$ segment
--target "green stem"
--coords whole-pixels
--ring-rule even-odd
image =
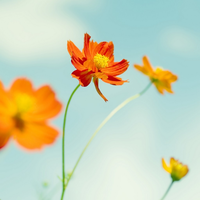
[[[71,94],[66,107],[64,115],[63,127],[63,131],[62,146],[62,191],[61,200],[63,200],[64,194],[66,188],[65,179],[65,134],[66,120],[68,109],[70,103],[73,96],[76,91],[80,86],[80,84],[77,85],[77,86]]]
[[[66,185],[66,188],[74,172],[82,157],[88,147],[96,135],[104,125],[108,122],[111,117],[127,104],[131,101],[139,97],[147,91],[152,84],[152,82],[150,82],[141,92],[127,99],[114,109],[104,120],[99,126],[93,134],[92,136],[86,145],[79,157],[71,173],[71,176],[70,176],[68,181]]]
[[[173,179],[172,181],[164,195],[161,199],[161,200],[165,200],[164,199],[167,195],[174,182]]]

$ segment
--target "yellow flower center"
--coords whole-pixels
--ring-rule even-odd
[[[97,53],[94,57],[94,61],[95,65],[98,69],[105,68],[109,65],[108,64],[109,58],[103,55]]]
[[[161,67],[156,67],[154,75],[151,77],[150,78],[151,81],[155,84],[159,82],[159,78],[158,77],[159,73],[163,71],[163,68]]]
[[[162,70],[163,72],[163,68],[161,67],[157,67],[155,71],[157,73],[161,72]]]
[[[22,93],[18,93],[20,94],[16,94],[15,99],[16,104],[17,108],[17,113],[20,114],[21,114],[30,110],[32,107],[34,103],[34,99],[30,96],[26,94]]]

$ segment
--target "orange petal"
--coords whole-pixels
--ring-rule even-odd
[[[99,43],[96,47],[94,51],[94,55],[98,54],[97,53],[105,56],[109,58],[110,60],[113,56],[114,50],[114,46],[112,42],[103,42]]]
[[[156,76],[157,82],[154,82],[154,83],[157,87],[157,88],[159,91],[159,93],[162,89],[162,93],[164,89],[165,90],[170,93],[174,93],[173,92],[171,88],[171,83],[177,80],[177,76],[172,74],[170,71],[164,70],[159,71],[157,70],[158,68],[156,70],[156,74],[155,72]]]
[[[173,74],[169,71],[165,70],[164,70],[159,73],[158,74],[159,79],[163,79],[171,83],[176,81],[178,78],[177,76]]]
[[[4,113],[6,114],[7,113],[8,105],[8,101],[10,101],[10,99],[8,95],[4,89],[3,86],[3,85],[0,81],[0,112],[1,116],[3,112]]]
[[[105,102],[108,101],[105,97],[101,92],[98,85],[98,78],[94,77],[93,79],[96,90],[100,96],[104,99]]]
[[[84,87],[88,86],[89,85],[91,81],[93,76],[93,72],[86,70],[82,71],[76,70],[71,74],[73,78],[75,78],[79,80],[79,84]]]
[[[144,56],[143,59],[144,69],[145,67],[147,71],[151,74],[153,73],[153,69],[147,57],[148,56]]]
[[[98,54],[97,53],[102,55],[104,54],[100,54],[104,52],[104,49],[103,51],[105,44],[106,46],[107,42],[100,42],[95,48],[93,54],[94,55]]]
[[[82,71],[86,69],[86,67],[84,65],[85,58],[82,58],[82,59],[76,56],[76,54],[73,54],[71,58],[71,62],[77,70],[78,70]]]
[[[89,42],[89,48],[91,55],[92,59],[95,55],[94,54],[94,51],[96,47],[98,44],[99,43],[95,42],[93,40]]]
[[[4,90],[2,89],[4,88],[2,82],[0,80],[0,90]]]
[[[12,85],[10,89],[10,92],[13,93],[17,92],[24,93],[32,95],[33,93],[33,89],[31,81],[27,80],[29,79],[23,78],[19,78],[15,80]]]
[[[0,132],[0,148],[1,150],[4,146],[5,148],[5,146],[8,142],[10,138],[10,134],[6,133],[4,133]]]
[[[3,115],[0,115],[0,149],[4,147],[7,143],[10,138],[10,129],[11,131],[13,127],[13,123],[12,119],[9,118],[11,117],[7,117]]]
[[[125,81],[118,77],[111,76],[107,76],[107,78],[104,78],[104,77],[100,79],[103,81],[110,84],[115,85],[122,85],[126,82],[128,82],[126,79]]]
[[[171,85],[169,81],[163,81],[162,84],[162,86],[167,92],[172,93],[173,93],[172,88],[171,90]]]
[[[107,42],[99,52],[99,54],[103,55],[109,58],[109,59],[113,56],[114,50],[114,44],[111,42]]]
[[[172,74],[170,78],[169,79],[170,82],[174,82],[178,80],[178,76],[177,76],[173,74]]]
[[[87,59],[91,59],[91,56],[89,46],[91,36],[90,35],[86,33],[84,36],[84,52],[85,56]]]
[[[156,87],[159,93],[163,95],[164,93],[164,91],[162,90],[164,90],[162,86],[160,84],[154,83],[154,84]]]
[[[108,67],[104,68],[101,69],[101,72],[106,74],[110,76],[117,76],[125,72],[127,69],[129,65],[128,61],[124,59],[122,61],[113,63],[113,64]]]
[[[22,130],[15,129],[12,133],[13,135],[13,137],[19,144],[27,149],[32,150],[37,149],[41,149],[44,145],[48,145],[53,143],[58,135],[58,131],[55,129],[49,126],[44,123],[26,123],[24,129]]]
[[[71,57],[72,57],[73,54],[77,55],[76,56],[77,58],[78,56],[81,60],[84,56],[82,53],[76,46],[72,41],[67,41],[67,49]]]
[[[35,99],[36,101],[33,108],[30,113],[27,113],[27,115],[25,117],[26,120],[31,121],[43,121],[53,117],[57,115],[61,110],[62,106],[60,102],[56,99],[54,91],[52,90],[50,86],[46,85],[38,89],[35,93]]]
[[[166,162],[165,161],[163,157],[162,159],[162,165],[165,170],[169,173],[171,173],[171,167],[167,166]]]
[[[170,93],[173,93],[173,91],[172,91],[170,82],[166,80],[159,80],[156,82],[154,82],[154,84],[159,92],[159,93],[164,94],[164,90],[165,90]]]
[[[6,117],[0,116],[0,149],[4,147],[7,143],[10,138],[10,133],[9,133],[12,128],[12,124],[13,125],[11,120],[8,118],[9,119],[4,118]]]
[[[142,66],[135,64],[134,63],[134,67],[139,71],[148,76],[149,76],[149,71],[145,68]]]
[[[95,73],[96,72],[98,72],[98,70],[96,66],[95,65],[93,60],[88,60],[84,62],[84,66],[87,70],[88,68],[88,71],[91,71]],[[83,70],[82,69],[82,71],[83,71]]]

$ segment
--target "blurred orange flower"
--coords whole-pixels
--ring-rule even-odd
[[[173,92],[171,88],[171,83],[175,82],[178,78],[176,75],[172,74],[173,73],[167,70],[164,70],[160,67],[158,67],[154,70],[151,65],[147,57],[145,55],[143,58],[143,64],[142,66],[135,64],[134,66],[137,70],[141,71],[141,72],[149,77],[151,81],[156,87],[159,92],[159,93],[164,94],[164,90],[165,90],[170,93],[174,93]]]
[[[167,172],[171,174],[171,177],[173,181],[178,181],[182,178],[187,174],[189,170],[187,165],[184,165],[177,160],[176,160],[173,158],[170,159],[170,164],[168,167],[164,159],[162,157],[162,165],[163,167]]]
[[[14,82],[9,90],[5,90],[2,83],[0,81],[0,149],[6,145],[10,138],[13,138],[19,144],[27,149],[41,149],[44,145],[53,143],[55,139],[58,135],[58,131],[52,127],[47,124],[47,120],[57,115],[61,110],[61,103],[55,98],[55,94],[52,89],[48,86],[43,86],[36,90],[34,90],[32,84],[28,79],[21,78],[14,81]]]
[[[98,85],[98,80],[100,79],[105,82],[114,85],[122,85],[125,81],[118,77],[117,76],[125,72],[129,65],[128,61],[124,59],[119,62],[114,62],[114,46],[112,42],[100,42],[99,44],[96,42],[90,41],[90,35],[86,33],[84,36],[84,47],[82,52],[78,49],[72,41],[67,41],[67,48],[69,53],[71,57],[71,61],[76,69],[72,74],[72,77],[78,79],[81,86],[85,87],[89,85],[92,79],[94,83],[96,89],[99,95],[106,101],[108,100],[105,97],[101,92]]]

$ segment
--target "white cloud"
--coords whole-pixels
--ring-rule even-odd
[[[51,56],[55,57],[61,55],[66,52],[66,42],[68,39],[73,40],[78,44],[82,45],[83,37],[84,32],[88,31],[88,29],[84,23],[74,15],[70,12],[70,8],[66,14],[60,9],[64,3],[69,7],[71,3],[75,4],[79,4],[81,1],[81,7],[85,1],[86,6],[92,0],[85,0],[72,2],[71,0],[64,1],[50,0],[36,0],[32,1],[22,0],[18,0],[16,1],[0,1],[0,25],[1,29],[0,34],[0,54],[4,57],[11,60],[16,61],[29,61],[35,59],[45,58]]]
[[[182,28],[175,27],[171,27],[171,28],[166,29],[162,32],[161,33],[161,43],[164,47],[169,49],[175,53],[178,54],[185,56],[199,56],[200,54],[200,38],[194,33],[190,31],[182,29]]]

